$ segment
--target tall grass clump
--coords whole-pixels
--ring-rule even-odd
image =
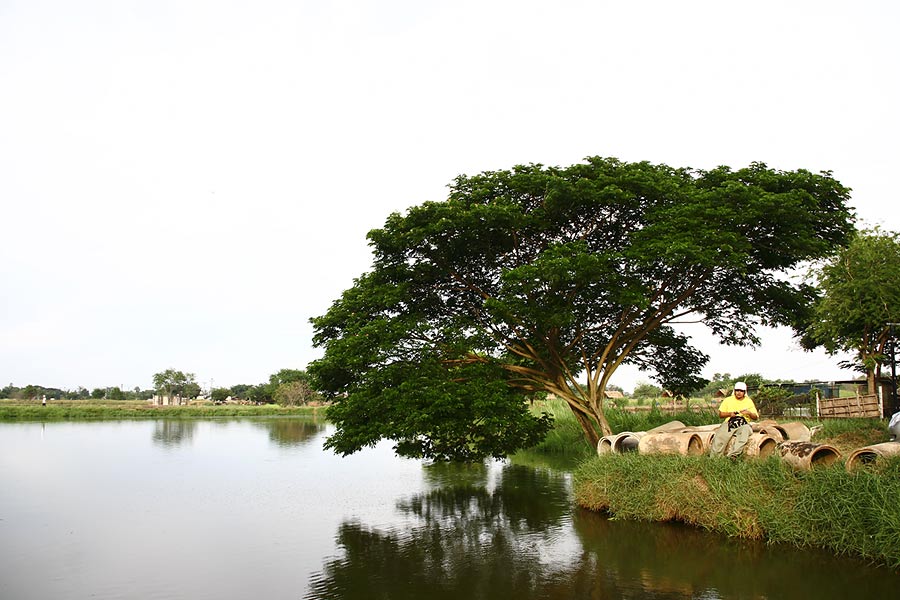
[[[900,457],[886,461],[876,468],[848,474],[842,463],[809,471],[796,471],[775,456],[762,460],[732,461],[724,458],[700,456],[655,455],[651,456],[629,453],[595,457],[582,463],[575,472],[575,503],[588,509],[607,512],[616,517],[655,521],[679,521],[735,537],[790,543],[800,546],[827,548],[837,553],[862,556],[895,569],[900,568],[900,511],[895,510],[900,494]]]
[[[531,407],[534,413],[546,412],[552,415],[554,419],[554,425],[542,441],[528,450],[540,453],[559,455],[567,455],[579,458],[587,458],[594,455],[596,450],[587,443],[582,429],[565,400],[553,398],[537,402]]]
[[[582,428],[565,401],[557,398],[535,401],[532,407],[533,413],[548,412],[554,417],[554,426],[542,442],[529,450],[547,454],[565,454],[588,458],[595,454],[596,450],[587,443]],[[608,405],[605,412],[613,433],[625,431],[645,431],[676,419],[689,426],[702,425],[718,422],[718,418],[711,410],[697,411],[684,411],[676,413],[663,412],[655,405],[650,411],[634,412]]]
[[[613,433],[619,433],[625,431],[645,431],[674,420],[680,421],[687,426],[696,426],[719,422],[718,416],[712,409],[699,411],[687,410],[674,413],[661,411],[655,404],[649,411],[633,412],[615,408],[608,408],[605,413]]]

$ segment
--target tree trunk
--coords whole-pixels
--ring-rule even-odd
[[[584,432],[587,441],[592,448],[596,448],[601,437],[597,432],[593,425],[592,421],[580,411],[573,409],[573,413],[581,426]]]

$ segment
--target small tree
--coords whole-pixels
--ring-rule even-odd
[[[853,354],[850,360],[841,362],[842,366],[854,368],[866,374],[868,393],[876,393],[876,381],[886,360],[886,346],[891,336],[891,323],[900,322],[900,240],[895,233],[872,230],[859,232],[847,247],[840,250],[815,273],[820,293],[809,319],[802,330],[801,343],[808,350],[821,345],[831,356],[844,351]]]
[[[633,393],[633,397],[640,399],[659,398],[662,393],[662,389],[659,387],[646,382],[641,382],[636,385]]]
[[[106,397],[112,400],[117,400],[121,401],[126,399],[125,394],[120,388],[116,386],[108,389]]]
[[[153,375],[153,381],[154,387],[158,394],[173,397],[195,397],[200,393],[200,388],[193,373],[186,373],[172,369],[169,369]]]
[[[292,381],[278,386],[273,396],[274,401],[279,404],[285,406],[298,406],[307,404],[320,399],[319,394],[314,390],[304,381]]]
[[[225,402],[228,397],[231,396],[231,391],[227,388],[215,388],[210,391],[211,400],[218,403]]]

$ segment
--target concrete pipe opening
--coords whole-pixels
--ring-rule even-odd
[[[761,431],[751,434],[744,452],[746,456],[754,458],[766,458],[776,452],[778,440],[766,433]]]
[[[612,447],[612,436],[603,436],[599,441],[597,447],[597,451],[598,455],[608,454],[613,452]]]
[[[614,437],[612,444],[612,448],[613,452],[617,453],[634,452],[638,450],[639,440],[643,436],[643,432],[623,432]]]
[[[885,458],[900,455],[900,442],[885,442],[860,448],[851,453],[846,462],[846,470],[851,471],[874,467]]]
[[[796,469],[805,470],[813,468],[830,466],[841,457],[840,453],[835,447],[825,444],[815,444],[803,441],[788,441],[779,444],[779,451],[782,459]]]

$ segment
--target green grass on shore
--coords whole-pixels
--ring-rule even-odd
[[[763,461],[746,460],[734,462],[727,459],[702,456],[642,455],[635,453],[599,455],[585,441],[579,425],[564,401],[534,402],[533,411],[547,410],[555,416],[555,426],[546,439],[532,450],[549,454],[578,456],[574,487],[576,503],[584,508],[608,513],[615,518],[655,521],[678,521],[734,537],[789,543],[797,546],[827,548],[840,554],[860,556],[895,569],[900,568],[900,514],[895,507],[900,498],[900,457],[880,462],[877,468],[848,474],[842,460],[829,467],[797,472],[776,456]],[[845,457],[856,448],[887,441],[889,436],[884,419],[835,419],[819,421],[803,419],[806,426],[817,427],[813,442],[834,445]],[[718,422],[718,417],[710,411],[672,413],[655,409],[639,413],[609,408],[606,414],[613,432],[644,431],[675,419],[691,426]]]
[[[535,401],[532,406],[532,412],[537,413],[545,411],[554,416],[554,426],[543,441],[534,447],[534,451],[550,454],[561,454],[574,455],[585,459],[596,455],[596,449],[587,444],[581,427],[565,401],[559,399]],[[687,425],[701,425],[717,422],[718,417],[709,410],[673,412],[662,411],[657,408],[643,412],[632,412],[609,406],[605,412],[613,432],[630,431],[644,431],[676,419]]]
[[[236,417],[253,416],[293,416],[318,414],[325,410],[321,407],[284,407],[277,405],[195,404],[180,406],[156,406],[144,401],[64,400],[52,400],[45,407],[36,401],[0,400],[0,421],[42,421],[128,419]]]
[[[895,507],[900,494],[900,456],[886,461],[877,469],[848,473],[841,465],[798,472],[776,457],[760,461],[733,461],[723,458],[663,455],[648,456],[629,453],[596,457],[582,463],[575,473],[575,498],[578,505],[593,510],[607,512],[617,518],[657,521],[679,521],[735,537],[790,543],[802,547],[822,547],[846,555],[859,555],[895,569],[900,568],[900,514]]]

